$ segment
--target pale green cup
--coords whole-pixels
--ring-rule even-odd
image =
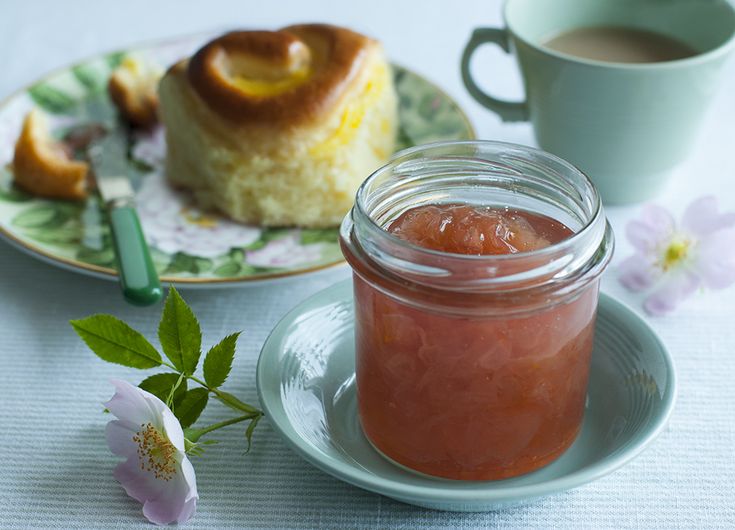
[[[591,176],[605,202],[613,204],[636,202],[653,197],[665,183],[672,169],[689,154],[707,107],[717,87],[723,65],[735,45],[735,10],[728,2],[719,0],[508,0],[504,6],[505,29],[479,28],[474,31],[462,57],[461,71],[466,88],[478,102],[498,114],[504,122],[531,120],[539,146],[569,161]],[[542,43],[562,32],[588,26],[623,26],[654,31],[684,41],[700,53],[687,59],[645,64],[616,63],[584,59],[545,48]],[[496,44],[517,58],[524,81],[526,100],[522,102],[504,101],[487,94],[476,84],[469,69],[472,53],[484,43]],[[482,78],[492,79],[492,72],[481,72]]]

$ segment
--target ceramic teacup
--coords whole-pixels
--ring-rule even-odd
[[[627,203],[645,200],[656,194],[665,183],[673,167],[686,158],[695,139],[707,107],[717,87],[723,65],[735,45],[735,10],[726,0],[507,0],[504,9],[505,28],[477,28],[464,49],[461,67],[464,82],[471,95],[484,106],[498,114],[504,122],[531,120],[539,146],[573,163],[589,175],[606,203]],[[696,54],[687,58],[660,62],[628,63],[589,59],[545,47],[548,39],[575,29],[597,26],[640,29],[671,37],[693,49]],[[470,70],[470,60],[475,50],[484,43],[493,43],[516,56],[524,82],[526,98],[523,102],[503,101],[484,92],[476,83]],[[480,77],[492,78],[492,72],[479,72]]]

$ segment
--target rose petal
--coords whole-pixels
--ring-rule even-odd
[[[119,419],[133,424],[139,426],[149,422],[153,422],[157,421],[157,417],[151,409],[142,393],[142,390],[125,381],[117,380],[110,381],[116,387],[116,392],[110,400],[104,405],[109,411]]]
[[[642,210],[640,219],[634,220],[628,223],[626,227],[626,234],[628,239],[635,249],[645,254],[651,254],[672,235],[675,229],[675,222],[671,214],[665,209],[656,205],[647,205]]]
[[[185,456],[181,463],[182,467],[178,469],[176,475],[172,478],[155,498],[148,498],[143,507],[143,514],[151,521],[159,525],[173,522],[184,523],[194,514],[198,495],[194,486],[193,490],[187,479],[187,475],[184,471],[184,466],[192,466]]]
[[[163,480],[157,479],[153,473],[141,469],[140,459],[137,455],[117,465],[113,473],[114,477],[123,487],[129,496],[142,503],[152,498],[158,498],[164,489],[169,487],[169,483]]]
[[[716,196],[704,196],[692,202],[685,211],[682,218],[682,228],[694,236],[702,237],[706,237],[719,230],[731,227],[735,224],[735,213],[728,213],[722,214],[718,213],[718,206]]]
[[[137,457],[137,451],[138,447],[137,443],[133,441],[133,438],[140,428],[140,426],[127,421],[117,420],[113,420],[106,425],[106,439],[109,447],[112,453],[121,456],[129,458]]]
[[[619,280],[623,286],[630,290],[635,292],[644,290],[652,286],[662,275],[662,269],[656,266],[646,257],[639,254],[634,254],[623,261],[619,267]]]
[[[726,229],[717,232],[701,240],[698,246],[695,267],[702,279],[705,286],[712,289],[722,289],[735,283],[735,229]]]
[[[650,315],[659,316],[668,313],[674,310],[680,301],[689,296],[701,285],[701,279],[691,271],[682,268],[668,273],[657,287],[647,298],[644,303],[644,308]]]
[[[114,471],[114,476],[121,484],[129,496],[143,503],[143,513],[150,520],[158,524],[167,524],[175,521],[185,522],[194,514],[198,497],[194,470],[184,452],[184,434],[179,422],[168,407],[157,397],[124,381],[112,381],[116,388],[116,393],[107,405],[120,419],[111,421],[106,429],[108,443],[113,453],[128,457],[126,461],[119,464]],[[150,422],[178,451],[171,456],[176,459],[176,472],[165,478],[159,477],[145,468],[138,453],[139,445],[132,439],[139,430],[139,426]]]
[[[180,422],[168,408],[162,412],[163,431],[170,441],[179,452],[184,452],[185,450],[184,434]]]
[[[177,523],[181,524],[185,523],[195,515],[198,497],[186,502],[182,508],[177,518]]]

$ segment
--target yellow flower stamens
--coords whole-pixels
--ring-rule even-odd
[[[661,263],[663,270],[667,272],[670,268],[679,264],[686,259],[689,251],[690,243],[689,241],[682,239],[676,239],[669,243],[669,244],[665,249]]]
[[[138,446],[137,453],[140,460],[141,469],[147,471],[152,472],[156,478],[168,481],[176,474],[176,449],[167,437],[159,432],[150,422],[142,425],[140,430],[133,436],[133,440]]]

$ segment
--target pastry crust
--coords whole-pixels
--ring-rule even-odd
[[[146,128],[152,128],[158,121],[158,99],[157,88],[161,75],[159,70],[134,58],[126,58],[112,73],[108,83],[108,91],[111,98],[125,120],[135,126]]]
[[[87,195],[87,176],[90,166],[83,161],[73,160],[67,152],[63,144],[50,138],[46,117],[39,111],[34,109],[26,116],[21,133],[16,143],[13,163],[14,181],[21,188],[35,195],[44,197],[77,200],[84,199]]]
[[[324,24],[290,25],[278,31],[240,31],[228,33],[212,41],[199,50],[189,61],[187,72],[189,81],[202,99],[222,117],[235,123],[264,122],[298,125],[321,118],[344,93],[360,69],[368,51],[379,44],[374,40],[345,28]],[[295,76],[301,78],[291,89],[267,96],[250,93],[238,86],[236,78],[250,75],[277,83]]]

